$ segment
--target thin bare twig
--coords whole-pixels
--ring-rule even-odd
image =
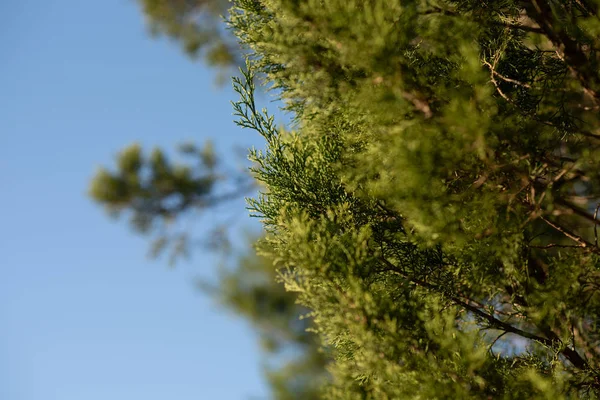
[[[499,73],[495,70],[495,66],[496,62],[493,67],[486,59],[482,62],[491,69],[489,70],[495,75],[504,81],[520,86],[530,89],[531,85],[519,81],[511,78],[509,78]]]
[[[511,29],[523,30],[524,31],[533,33],[544,34],[544,32],[541,28],[532,26],[528,26],[524,25],[508,23],[504,22],[499,22],[493,21],[492,23],[493,25],[502,26]]]
[[[556,248],[554,247],[563,248],[579,248],[586,247],[583,245],[564,245],[552,243],[551,244],[543,245],[529,245],[528,247],[532,248],[543,249]]]
[[[504,331],[499,335],[498,335],[490,345],[488,351],[493,354],[493,350],[492,352],[493,347],[499,339],[503,337],[505,335],[509,333],[510,332]]]
[[[581,237],[577,235],[563,227],[556,224],[546,218],[542,216],[540,218],[549,225],[556,230],[560,232],[567,237],[572,240],[579,244],[579,247],[588,249],[590,251],[596,254],[600,254],[600,249],[593,247],[593,245]]]
[[[600,204],[599,202],[595,210],[593,217],[595,221],[594,225],[594,229],[595,245],[598,249],[598,237],[597,228],[598,222],[597,218],[598,212],[600,208]]]
[[[499,59],[499,55],[494,56],[494,61],[493,65],[488,62],[487,60],[483,60],[483,63],[490,68],[491,74],[490,79],[491,81],[494,85],[497,91],[503,99],[504,99],[511,104],[516,105],[500,88],[499,85],[494,76],[495,76],[494,72],[498,61]]]
[[[584,240],[578,236],[574,234],[554,223],[542,216],[541,219],[553,228],[558,231],[562,233],[567,237],[572,240],[578,243],[583,247],[587,247],[588,243]]]

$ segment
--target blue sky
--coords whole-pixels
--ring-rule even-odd
[[[0,48],[2,56],[0,67],[0,180],[3,194],[0,198],[0,394],[2,400],[241,399],[265,396],[255,335],[243,322],[226,313],[193,287],[197,275],[208,276],[216,260],[207,254],[196,254],[192,262],[169,269],[164,262],[147,260],[148,241],[133,234],[125,223],[112,221],[86,197],[87,184],[97,166],[109,164],[118,150],[133,141],[172,148],[177,142],[213,137],[218,149],[261,143],[256,136],[233,125],[229,101],[236,98],[231,90],[215,88],[212,72],[186,58],[172,42],[150,40],[135,0],[21,0],[0,2]]]

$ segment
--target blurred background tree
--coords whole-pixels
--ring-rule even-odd
[[[217,155],[211,143],[207,142],[201,146],[191,143],[180,144],[178,155],[170,158],[165,149],[156,148],[146,154],[138,143],[123,148],[117,155],[114,168],[100,168],[90,183],[89,194],[94,201],[103,206],[110,216],[127,218],[136,232],[150,238],[150,257],[158,257],[167,252],[169,264],[174,265],[179,257],[189,257],[195,249],[210,250],[223,255],[223,264],[218,266],[219,276],[216,282],[201,282],[199,286],[217,300],[220,304],[248,321],[258,332],[265,356],[264,365],[266,377],[274,399],[319,399],[318,389],[328,377],[326,366],[328,358],[320,348],[317,336],[310,332],[311,320],[306,309],[296,303],[296,294],[285,291],[283,284],[278,280],[273,260],[255,255],[251,240],[244,243],[245,249],[239,251],[229,240],[230,214],[222,209],[235,207],[235,202],[257,190],[253,177],[244,169],[232,170]],[[222,16],[227,12],[229,1],[222,0],[139,0],[140,4],[149,24],[152,33],[166,35],[179,42],[187,54],[217,68],[222,77],[243,58],[234,36],[227,30]],[[191,234],[188,226],[178,230],[178,225],[207,213],[218,214],[217,222],[206,230],[199,242]]]
[[[193,57],[200,57],[210,65],[224,67],[237,64],[241,59],[238,44],[234,37],[227,30],[223,22],[223,17],[230,5],[228,0],[138,0],[147,19],[152,34],[157,35],[164,34],[179,42],[187,54]]]

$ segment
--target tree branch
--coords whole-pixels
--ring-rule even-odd
[[[530,5],[527,11],[531,19],[535,21],[541,28],[548,39],[553,43],[557,50],[557,53],[561,52],[567,66],[579,81],[585,90],[597,105],[600,101],[600,94],[595,88],[600,82],[597,71],[592,70],[590,61],[584,52],[581,50],[576,41],[569,37],[563,28],[559,26],[554,26],[556,22],[553,13],[551,5],[545,0],[527,0]]]
[[[570,239],[578,243],[580,247],[585,248],[592,252],[596,254],[600,254],[600,250],[584,239],[565,228],[550,221],[546,217],[541,216],[540,218],[550,226],[564,235]]]
[[[596,218],[585,210],[581,208],[576,205],[569,202],[560,198],[558,198],[554,201],[558,204],[567,208],[577,215],[595,224],[597,223],[597,222]]]
[[[489,326],[508,333],[512,333],[528,339],[533,340],[549,348],[554,348],[558,345],[562,354],[578,369],[585,369],[589,368],[587,362],[573,349],[563,346],[562,341],[549,328],[542,332],[548,337],[542,337],[515,327],[486,313],[478,308],[454,296],[448,294],[443,290],[427,282],[414,278],[403,272],[395,265],[383,257],[379,257],[379,260],[387,266],[389,271],[398,274],[408,281],[417,285],[428,289],[443,295],[449,299],[455,304],[471,312],[481,319],[487,322]]]

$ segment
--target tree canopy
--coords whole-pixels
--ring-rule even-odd
[[[267,234],[262,250],[276,258],[283,281],[312,312],[317,330],[335,359],[330,368],[334,380],[324,388],[328,398],[595,398],[599,390],[600,338],[597,323],[600,301],[598,290],[600,264],[596,228],[600,164],[598,111],[600,83],[597,52],[600,42],[597,3],[587,1],[346,1],[239,0],[230,20],[239,38],[254,51],[244,78],[234,80],[241,99],[235,105],[239,125],[260,131],[268,144],[268,150],[251,152],[256,176],[268,189],[249,204],[253,213],[263,219]],[[297,124],[292,130],[277,129],[268,113],[256,109],[253,97],[255,71],[280,91]]]
[[[600,47],[599,2],[591,0],[507,0],[488,2],[472,0],[303,0],[236,0],[229,14],[229,25],[249,53],[243,75],[233,80],[240,98],[233,105],[238,124],[261,133],[267,149],[251,151],[252,173],[261,186],[260,196],[249,200],[250,212],[261,219],[266,233],[257,248],[308,314],[327,362],[329,377],[319,382],[319,396],[330,399],[598,398],[600,394],[600,249],[598,245],[597,216],[600,205],[600,73],[598,51]],[[257,78],[278,94],[295,121],[287,128],[278,127],[268,111],[257,106],[254,95]]]

